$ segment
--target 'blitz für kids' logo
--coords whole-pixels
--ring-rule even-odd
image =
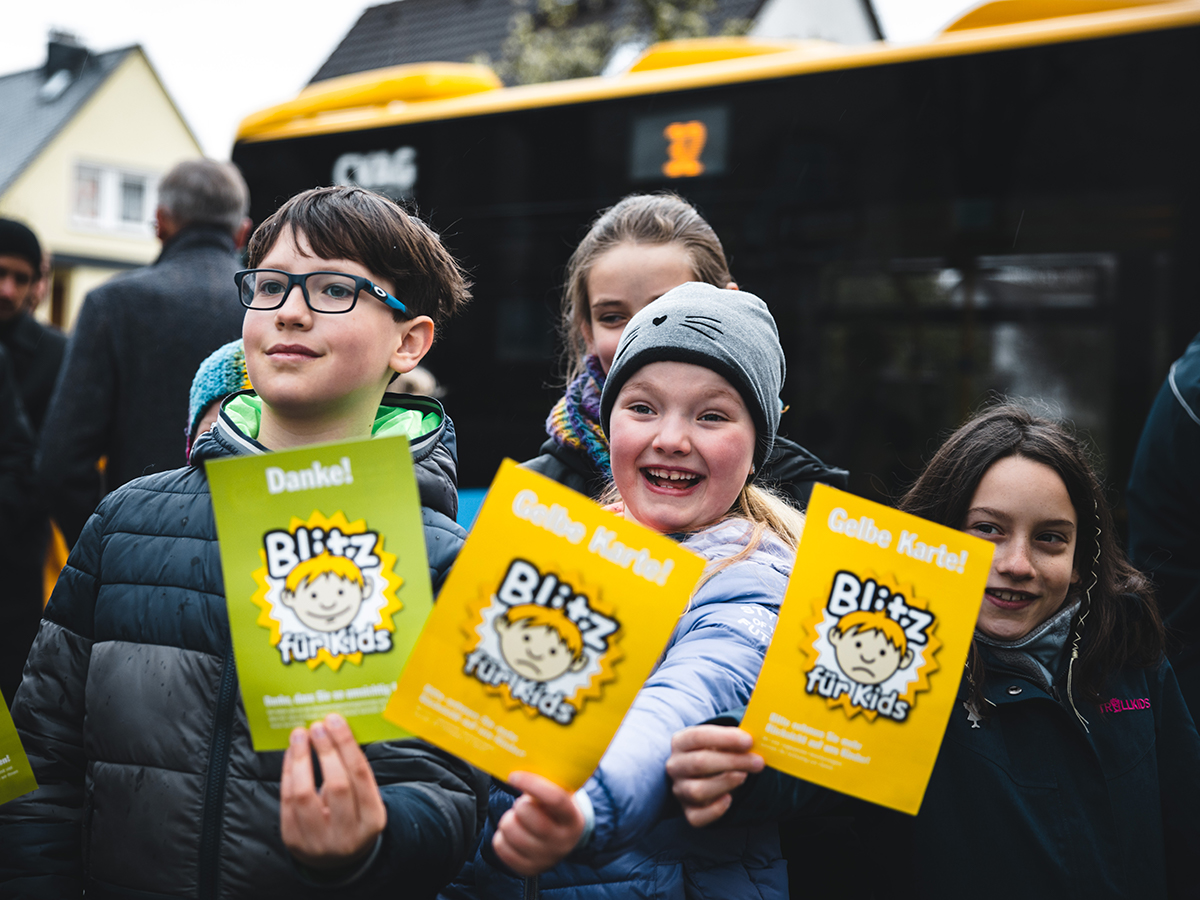
[[[917,692],[929,689],[928,675],[938,668],[934,657],[940,644],[933,633],[936,617],[915,600],[874,577],[863,577],[848,571],[840,571],[835,575],[826,604],[810,623],[811,645],[802,648],[812,661],[804,676],[805,692],[826,698],[830,708],[841,705],[849,718],[861,713],[872,722],[877,715],[903,723],[914,704]]]
[[[314,670],[323,662],[336,671],[347,659],[358,666],[365,655],[391,651],[395,626],[392,616],[403,608],[396,592],[403,582],[393,571],[397,556],[384,550],[382,537],[362,520],[351,523],[340,510],[328,518],[315,510],[306,522],[294,516],[287,528],[266,532],[260,552],[263,566],[252,574],[259,586],[251,600],[261,608],[256,624],[270,630],[270,642],[284,665],[302,663]]]
[[[517,558],[510,563],[499,589],[494,592],[466,646],[464,673],[481,681],[492,693],[498,694],[509,708],[521,707],[530,716],[542,715],[562,725],[569,725],[588,697],[599,698],[602,685],[616,678],[611,668],[622,654],[615,644],[621,630],[617,619],[599,608],[596,601],[552,573],[544,573],[528,562]]]

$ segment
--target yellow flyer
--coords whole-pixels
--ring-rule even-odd
[[[812,492],[804,533],[776,629],[742,725],[755,737],[755,748],[772,767],[814,783],[910,814],[918,813],[956,696],[990,568],[993,546],[989,542],[820,484]]]
[[[0,696],[0,805],[36,790],[38,786],[31,766],[25,753],[5,699]]]
[[[704,561],[675,542],[606,511],[586,497],[506,460],[502,465],[384,715],[389,720],[504,780],[516,769],[538,773],[572,791],[591,775],[641,686],[654,667],[703,570]]]
[[[431,609],[432,598],[418,490],[407,439],[397,436],[302,447],[277,453],[246,455],[211,461],[207,467],[218,534],[230,627],[242,698],[256,752],[285,749],[291,729],[336,712],[346,717],[359,743],[408,736],[380,716]]]

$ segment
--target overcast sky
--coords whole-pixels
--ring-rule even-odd
[[[209,0],[202,4],[184,4],[159,0],[10,0],[4,13],[4,51],[0,59],[0,75],[43,65],[49,28],[71,30],[92,50],[104,51],[140,42],[207,155],[228,160],[238,123],[249,113],[292,98],[304,86],[365,9],[384,0]],[[961,0],[873,0],[885,34],[892,40],[909,41],[927,38],[973,2]]]

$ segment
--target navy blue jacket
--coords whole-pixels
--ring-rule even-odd
[[[264,449],[235,424],[248,418],[229,412],[237,397],[227,401],[218,424],[196,442],[192,467],[139,478],[107,496],[87,523],[50,600],[13,706],[13,717],[41,787],[0,808],[0,896],[119,898],[126,900],[173,898],[316,898],[330,893],[301,874],[282,843],[279,828],[279,787],[282,753],[254,753],[238,688],[211,499],[202,464],[209,459]],[[417,740],[372,743],[365,748],[387,809],[387,827],[368,868],[349,877],[347,892],[358,898],[430,897],[457,872],[473,844],[486,780],[464,763]],[[443,414],[440,425],[411,440],[423,502],[454,491],[453,429]],[[449,506],[423,509],[432,577],[439,584],[464,537]],[[387,395],[383,403],[440,410],[435,400]]]
[[[1174,363],[1149,412],[1135,456],[1126,492],[1130,561],[1152,578],[1164,619],[1179,646],[1171,656],[1185,696],[1195,711],[1200,712],[1200,615],[1200,520],[1195,512],[1200,508],[1200,335],[1195,337],[1182,357]]]
[[[1023,675],[1004,669],[991,659],[983,692],[991,704],[988,716],[974,723],[967,712],[965,678],[920,811],[916,818],[842,797],[771,769],[750,778],[736,794],[727,825],[778,819],[810,812],[854,814],[862,868],[852,875],[857,883],[875,884],[876,896],[936,898],[1131,898],[1196,897],[1200,887],[1193,856],[1200,845],[1200,740],[1168,662],[1155,669],[1129,668],[1108,680],[1101,708],[1076,702],[1088,723],[1087,731],[1071,711]],[[793,877],[803,879],[803,866]]]

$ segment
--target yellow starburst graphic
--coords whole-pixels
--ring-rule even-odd
[[[620,626],[607,638],[607,650],[595,660],[596,669],[585,685],[581,685],[569,696],[564,696],[563,701],[581,713],[587,699],[601,699],[604,685],[616,679],[615,665],[625,656],[618,643],[624,630]],[[496,584],[480,584],[479,595],[484,601],[473,618],[461,626],[466,638],[463,647],[467,655],[485,644],[479,632],[487,620],[486,614],[493,605],[504,606],[494,599]],[[560,580],[574,586],[574,591],[587,597],[588,607],[609,618],[613,617],[613,608],[601,600],[599,588],[590,589],[584,583],[584,579],[580,573],[564,574],[554,573]],[[497,685],[483,684],[484,689],[501,700],[506,709],[521,709],[531,720],[540,715],[539,711],[513,696],[510,686],[506,681]]]
[[[936,658],[937,651],[942,645],[936,634],[937,622],[936,616],[925,632],[928,640],[922,649],[922,661],[916,672],[917,677],[908,683],[907,690],[896,698],[908,703],[910,708],[914,707],[917,693],[930,690],[929,676],[940,668]],[[813,603],[817,608],[816,613],[806,621],[800,647],[801,652],[809,659],[803,673],[811,672],[819,663],[821,654],[816,645],[822,636],[818,629],[829,617],[835,618],[826,608],[825,597]],[[914,583],[901,584],[899,579],[883,577],[871,570],[867,570],[859,577],[874,580],[877,584],[888,588],[892,595],[901,594],[909,607],[928,612],[928,602],[917,598]],[[869,721],[873,722],[878,715],[878,711],[866,709],[852,703],[849,693],[841,693],[835,698],[825,698],[829,709],[841,707],[850,720],[860,713]]]
[[[385,604],[379,611],[379,620],[374,629],[395,632],[394,614],[404,609],[397,592],[404,582],[394,571],[397,556],[386,551],[383,546],[384,536],[380,535],[371,551],[380,559],[379,577],[385,581],[381,591]],[[255,623],[270,630],[269,643],[276,648],[281,640],[280,622],[273,617],[274,605],[268,596],[272,586],[269,580],[265,550],[260,547],[259,554],[262,566],[251,574],[258,586],[250,600],[261,609]],[[315,509],[307,520],[293,516],[286,529],[294,535],[299,528],[321,528],[327,533],[336,528],[344,535],[364,534],[368,531],[365,518],[350,522],[342,511],[338,510],[328,518]],[[332,654],[322,646],[314,657],[304,662],[313,671],[323,662],[336,672],[345,661],[361,666],[364,653]]]

